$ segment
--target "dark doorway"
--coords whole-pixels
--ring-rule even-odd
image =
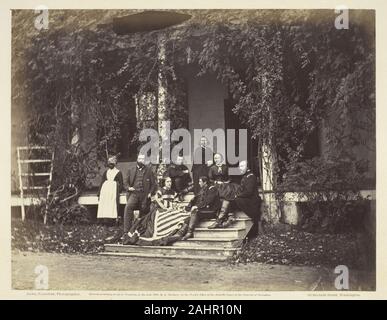
[[[118,160],[124,162],[131,161],[135,161],[137,152],[137,144],[132,140],[135,134],[137,129],[136,110],[135,104],[133,99],[129,99],[127,103],[123,104],[120,110],[119,119],[119,123],[120,137],[117,143],[117,148],[120,155]]]
[[[247,144],[248,142],[247,151],[247,155],[249,164],[251,169],[258,178],[260,178],[259,171],[259,167],[257,155],[258,155],[258,141],[252,138],[250,130],[246,128],[246,126],[242,123],[237,114],[232,111],[235,105],[235,101],[231,99],[225,99],[224,102],[225,126],[225,129],[247,129]],[[238,131],[236,131],[236,144],[235,149],[238,153],[239,147],[239,138]],[[238,181],[238,176],[232,178],[233,180]],[[236,167],[239,165],[233,165],[229,164],[230,167]],[[226,153],[227,151],[227,134],[226,136]]]

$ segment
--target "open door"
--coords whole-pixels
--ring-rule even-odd
[[[236,143],[235,150],[239,151],[239,142],[238,129],[246,129],[246,127],[241,121],[238,116],[231,110],[235,107],[235,102],[230,98],[224,100],[225,127],[225,129],[236,129]],[[250,131],[248,128],[247,135],[247,144],[248,142],[247,151],[247,159],[250,165],[251,170],[253,171],[256,176],[260,178],[259,169],[259,165],[257,157],[258,153],[258,143],[257,139],[253,139]],[[231,178],[237,182],[240,178],[236,176]],[[227,144],[228,146],[227,139],[227,134],[226,137],[226,152],[227,150]],[[236,165],[227,164],[231,167],[236,167]]]

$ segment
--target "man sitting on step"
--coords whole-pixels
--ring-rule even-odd
[[[193,232],[195,227],[199,222],[203,216],[212,216],[216,217],[221,207],[221,203],[217,189],[213,185],[209,185],[208,178],[202,175],[199,179],[200,192],[190,201],[186,208],[186,211],[191,211],[191,214],[188,226],[188,230],[186,234],[181,240],[186,240],[193,237]]]
[[[244,161],[240,161],[239,166],[242,176],[240,186],[235,195],[235,198],[231,201],[231,205],[239,209],[252,219],[253,225],[248,234],[246,239],[250,240],[258,235],[259,228],[260,224],[261,214],[262,214],[261,209],[262,200],[258,194],[258,189],[257,178],[254,174],[248,167],[248,163],[245,159]]]

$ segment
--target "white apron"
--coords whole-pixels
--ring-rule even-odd
[[[100,197],[99,201],[97,214],[97,218],[117,218],[118,215],[117,210],[117,204],[116,200],[117,194],[117,183],[114,179],[119,171],[116,167],[112,169],[108,169],[106,174],[107,180],[103,184],[100,193]]]

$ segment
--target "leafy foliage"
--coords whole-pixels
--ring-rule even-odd
[[[288,167],[291,174],[298,172],[304,181],[304,186],[314,188],[314,184],[327,183],[322,187],[326,189],[345,182],[325,176],[331,169],[305,160],[305,146],[311,133],[324,124],[327,146],[324,158],[340,164],[340,159],[352,159],[354,147],[363,146],[375,150],[375,67],[373,17],[369,11],[351,12],[351,27],[347,30],[336,30],[334,26],[335,14],[330,10],[180,10],[193,16],[190,20],[179,26],[151,32],[117,36],[111,28],[111,17],[138,12],[121,10],[77,11],[50,10],[50,29],[42,32],[27,29],[33,22],[34,12],[22,10],[13,12],[13,38],[14,58],[12,66],[12,100],[14,108],[22,109],[22,114],[27,115],[24,126],[28,133],[27,141],[32,144],[50,145],[57,151],[56,164],[56,179],[58,186],[68,184],[83,188],[89,175],[98,170],[97,161],[106,160],[107,153],[117,153],[121,126],[129,121],[124,105],[135,108],[135,100],[150,93],[157,100],[160,82],[166,87],[166,117],[172,120],[173,128],[187,127],[187,100],[184,80],[186,69],[196,65],[199,69],[197,77],[211,72],[227,87],[235,103],[234,111],[251,131],[260,144],[274,151],[278,183],[292,187],[292,182],[281,177],[284,167]],[[95,127],[92,138],[83,145],[72,142],[77,131],[82,132],[86,118],[88,127]],[[138,131],[145,126],[156,125],[158,114],[153,111],[151,122],[137,122],[137,135],[133,129],[132,142],[136,142]],[[301,161],[304,173],[296,168]],[[327,170],[314,170],[316,164]],[[357,165],[354,159],[349,166]],[[164,59],[159,58],[164,49]]]
[[[286,191],[297,191],[299,196],[307,201],[299,205],[302,210],[302,220],[300,224],[304,229],[311,231],[338,232],[359,231],[363,231],[365,217],[370,214],[369,199],[364,198],[359,191],[362,187],[364,190],[369,183],[365,179],[365,173],[367,170],[367,163],[364,161],[353,161],[341,158],[334,161],[328,161],[320,157],[294,164],[293,162],[287,166],[286,177],[278,192],[281,199]]]
[[[241,251],[234,256],[234,263],[240,263],[259,262],[269,264],[296,265],[302,265],[325,266],[334,267],[341,263],[357,268],[359,267],[360,254],[364,256],[365,252],[360,253],[356,241],[356,237],[351,233],[341,234],[311,233],[303,230],[299,230],[292,228],[286,228],[286,225],[280,225],[274,226],[267,226],[265,233],[260,235],[255,239],[243,245]]]

